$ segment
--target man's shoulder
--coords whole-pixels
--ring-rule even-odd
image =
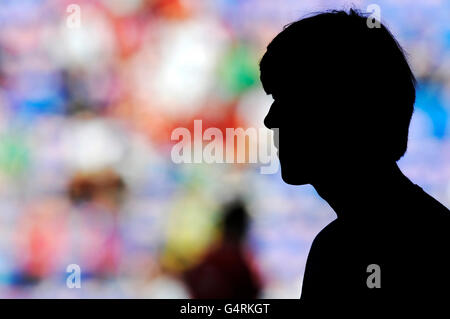
[[[411,200],[411,209],[417,213],[418,218],[425,221],[427,220],[434,223],[441,223],[435,226],[448,226],[450,223],[450,210],[440,202],[433,197],[427,193],[421,188],[417,185],[415,196]]]
[[[330,245],[334,243],[340,238],[341,234],[341,229],[342,227],[340,222],[337,218],[327,225],[317,234],[312,243],[312,249],[318,247],[316,246],[320,246],[322,247],[325,245]]]

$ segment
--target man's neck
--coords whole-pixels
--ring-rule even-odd
[[[369,211],[377,211],[381,214],[385,210],[387,201],[397,198],[406,190],[408,185],[412,185],[411,181],[401,172],[396,163],[381,164],[364,166],[360,165],[348,165],[338,170],[338,173],[330,174],[319,179],[312,184],[318,193],[333,209],[339,218],[346,217],[344,218],[363,217],[361,214],[369,214]]]

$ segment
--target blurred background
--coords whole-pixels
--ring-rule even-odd
[[[179,298],[227,294],[231,282],[246,278],[247,295],[266,298],[299,298],[306,259],[313,237],[336,216],[310,186],[297,187],[285,185],[278,174],[262,175],[257,164],[174,164],[170,158],[172,130],[177,127],[192,128],[194,119],[203,119],[203,128],[263,127],[262,121],[272,101],[263,91],[259,82],[258,63],[268,43],[285,25],[313,11],[348,8],[353,5],[364,10],[373,2],[381,7],[381,17],[406,50],[419,83],[408,151],[399,164],[409,177],[449,208],[450,200],[450,2],[443,0],[326,1],[262,0],[103,0],[93,1],[33,0],[1,0],[0,10],[0,298]],[[81,269],[81,289],[68,289],[66,266],[77,263]],[[80,7],[80,25],[73,24],[73,11],[66,11],[72,2]]]

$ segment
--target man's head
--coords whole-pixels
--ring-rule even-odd
[[[265,120],[267,128],[279,129],[278,147],[283,179],[289,184],[303,184],[314,183],[314,179],[339,169],[346,169],[356,162],[395,162],[405,153],[407,146],[408,130],[415,99],[415,80],[402,49],[385,26],[369,28],[367,16],[352,10],[324,12],[289,24],[272,40],[260,62],[261,80],[265,91],[275,99]]]

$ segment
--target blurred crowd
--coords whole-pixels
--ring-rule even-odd
[[[0,9],[0,298],[64,297],[175,298],[214,296],[232,296],[237,291],[251,297],[298,298],[307,254],[314,235],[336,216],[309,186],[299,188],[283,184],[279,174],[261,175],[257,164],[176,164],[171,161],[171,131],[178,127],[192,128],[194,119],[202,119],[204,128],[263,127],[263,119],[271,103],[260,86],[258,64],[267,44],[286,24],[310,12],[353,5],[365,9],[370,1],[232,0],[58,0],[1,0]],[[450,205],[450,3],[444,0],[420,1],[385,0],[377,2],[381,9],[381,16],[406,50],[419,83],[408,152],[399,164],[407,175],[446,205]],[[66,287],[66,266],[77,263],[81,270],[81,289]],[[75,27],[68,22],[74,12],[66,9],[75,3],[80,10],[80,25]],[[235,282],[246,286],[236,288]]]

